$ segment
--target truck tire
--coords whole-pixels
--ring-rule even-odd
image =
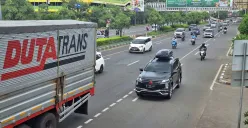
[[[25,124],[22,124],[22,125],[15,127],[18,128],[31,128],[31,127]]]
[[[45,114],[39,117],[38,118],[35,124],[35,128],[48,128],[46,127],[53,128],[57,128],[57,120],[54,114],[52,113],[45,113]]]

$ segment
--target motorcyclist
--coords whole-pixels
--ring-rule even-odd
[[[192,39],[196,39],[196,37],[194,33],[192,36]]]
[[[207,47],[206,47],[205,43],[202,43],[202,44],[199,49],[201,51],[203,48],[206,52],[207,51]]]
[[[173,41],[177,42],[177,37],[175,35],[172,40]]]
[[[224,30],[227,30],[227,27],[224,27]]]

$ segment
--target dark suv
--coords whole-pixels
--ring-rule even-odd
[[[193,27],[194,28],[198,26],[195,24],[190,24],[189,29],[189,31],[191,31]]]
[[[171,50],[165,49],[161,49],[163,50],[158,51],[155,58],[150,61],[145,67],[144,70],[142,67],[140,70],[141,72],[136,81],[136,85],[135,90],[137,95],[140,96],[148,95],[153,96],[162,96],[171,99],[172,95],[173,92],[176,87],[179,88],[181,83],[182,77],[182,69],[181,64],[178,58],[173,58],[173,53]]]

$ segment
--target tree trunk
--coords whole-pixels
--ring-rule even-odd
[[[122,33],[123,35],[122,30],[123,29],[119,29],[120,34],[119,32],[120,36],[121,37],[122,37]]]

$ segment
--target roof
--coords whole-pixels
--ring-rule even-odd
[[[185,28],[177,28],[177,30],[185,30]]]
[[[147,39],[152,37],[147,37],[141,36],[134,39]]]
[[[212,29],[205,29],[208,30],[214,30]]]
[[[97,23],[80,21],[74,20],[17,20],[4,20],[0,21],[0,34],[17,33],[30,33],[35,32],[50,31],[67,29],[86,28],[97,28]]]

